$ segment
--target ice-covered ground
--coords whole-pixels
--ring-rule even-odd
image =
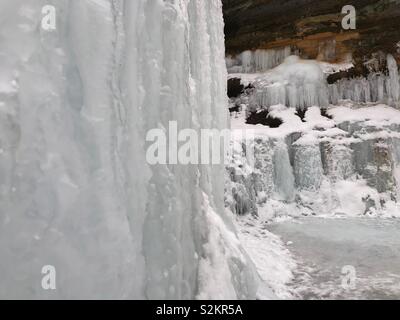
[[[383,219],[360,217],[337,217],[333,218],[311,217],[304,217],[293,219],[277,219],[273,222],[267,222],[255,217],[248,216],[236,218],[240,241],[252,259],[262,280],[267,286],[272,288],[279,299],[400,299],[400,240],[398,236],[400,229],[400,219]],[[258,295],[260,299],[269,298],[260,290]]]
[[[292,270],[294,276],[291,281],[287,283],[287,290],[291,291],[297,299],[400,299],[400,237],[400,219],[352,218],[335,218],[331,219],[312,217],[303,218],[269,224],[265,228],[269,231],[279,236],[286,244],[297,265]],[[254,254],[254,261],[258,263],[263,262]],[[276,260],[282,260],[282,256],[278,256]],[[286,268],[281,268],[282,272],[287,272]],[[269,240],[263,242],[268,245]]]
[[[249,215],[244,217],[236,217],[235,224],[237,228],[240,241],[246,251],[254,263],[262,281],[268,289],[264,291],[261,285],[257,294],[259,299],[267,299],[271,298],[269,287],[279,299],[294,299],[297,295],[294,290],[290,287],[290,283],[295,279],[295,270],[299,267],[293,256],[286,247],[280,237],[268,231],[267,226],[258,219]]]

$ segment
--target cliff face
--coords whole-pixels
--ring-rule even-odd
[[[356,8],[357,16],[357,25],[355,30],[343,30],[341,23],[343,17],[341,13],[343,6],[350,4],[348,0],[223,0],[225,20],[226,48],[228,54],[235,54],[247,50],[279,48],[289,46],[298,51],[302,58],[319,59],[333,62],[342,60],[350,53],[360,70],[362,63],[373,58],[379,63],[381,56],[380,52],[393,54],[399,64],[400,62],[400,21],[400,0],[355,0],[350,3]]]

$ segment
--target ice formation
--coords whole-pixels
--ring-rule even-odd
[[[41,29],[42,8],[48,1],[3,0],[0,4],[0,229],[0,298],[143,298],[159,299],[206,298],[254,298],[256,294],[256,276],[224,213],[224,171],[222,166],[149,166],[145,158],[145,134],[152,128],[167,128],[169,120],[177,120],[183,128],[222,128],[227,125],[226,104],[226,76],[222,11],[220,0],[172,0],[159,1],[139,0],[119,0],[51,1],[57,12],[57,30],[49,31]],[[41,286],[43,265],[54,265],[57,271],[57,290],[45,291]]]
[[[386,84],[386,88],[389,99],[391,99],[391,102],[398,102],[400,99],[400,80],[398,67],[396,61],[392,55],[388,55],[387,58],[387,64],[389,72],[389,77]]]
[[[377,73],[373,73],[368,76],[368,78],[343,79],[333,84],[329,85],[329,102],[336,105],[341,100],[350,100],[356,102],[366,103],[373,102],[386,103],[397,108],[400,104],[400,81],[397,63],[392,55],[388,54],[387,57],[387,64],[388,74]]]
[[[310,248],[310,240],[316,243],[315,247],[325,262],[326,256],[320,241],[323,237],[314,235],[305,241],[296,238],[295,244],[287,242],[285,238],[273,241],[273,235],[269,231],[275,222],[300,224],[296,235],[312,230],[317,233],[327,234],[332,233],[331,222],[345,216],[342,227],[347,228],[353,217],[359,225],[364,225],[363,217],[375,218],[379,217],[392,218],[400,216],[400,143],[399,72],[395,58],[387,55],[387,72],[372,73],[366,78],[343,79],[329,85],[326,76],[354,67],[350,61],[339,64],[301,59],[291,55],[280,65],[263,73],[228,74],[230,78],[239,78],[243,86],[248,87],[237,97],[231,97],[230,104],[242,106],[242,111],[231,116],[232,127],[236,130],[250,130],[256,135],[251,145],[236,135],[232,144],[233,148],[232,162],[227,167],[226,206],[238,216],[236,220],[242,242],[263,279],[271,286],[280,298],[296,298],[296,291],[289,290],[303,283],[302,279],[319,279],[308,265],[302,270],[304,259]],[[293,265],[293,257],[281,248],[285,247],[295,254],[298,243],[304,245],[305,252],[299,257],[299,265]],[[313,216],[324,217],[326,228],[312,227]],[[282,122],[276,129],[274,122],[263,121],[267,115]],[[343,249],[342,235],[334,230],[340,239],[340,248]],[[253,162],[248,161],[249,150],[255,157]],[[325,249],[329,252],[332,248],[330,242]],[[378,221],[382,219],[365,219],[369,221]],[[293,241],[293,233],[288,240]]]
[[[335,83],[327,85],[323,68],[325,64],[312,60],[304,60],[294,56],[287,57],[283,63],[277,67],[266,72],[255,79],[253,83],[256,89],[250,107],[254,110],[261,107],[266,108],[274,105],[281,104],[299,109],[304,109],[313,106],[325,107],[330,104],[336,105],[342,100],[350,100],[354,102],[363,103],[375,102],[384,103],[393,106],[399,106],[400,100],[400,84],[398,67],[396,62],[392,55],[387,55],[388,74],[378,73],[372,73],[366,78],[362,78],[342,79]]]
[[[325,78],[323,71],[317,62],[310,60],[303,60],[296,56],[288,56],[282,64],[259,77],[253,84],[256,88],[255,95],[255,105],[266,107],[280,104],[303,109],[310,106],[326,106],[328,101]]]
[[[253,51],[245,51],[238,55],[233,57],[229,55],[226,59],[227,68],[229,73],[249,73],[264,72],[277,66],[283,62],[286,57],[290,56],[291,52],[291,47],[288,46],[283,48],[273,49],[266,49],[268,50],[261,49]]]
[[[226,200],[226,205],[239,214],[251,213],[255,215],[260,214],[268,220],[278,216],[321,215],[348,215],[352,216],[367,215],[399,216],[400,182],[400,111],[384,105],[355,108],[348,106],[331,106],[328,112],[333,119],[321,116],[319,107],[310,107],[306,112],[304,122],[295,114],[295,109],[281,105],[270,108],[273,115],[283,120],[283,124],[278,128],[269,128],[261,125],[257,126],[243,124],[244,118],[233,119],[233,127],[239,130],[254,130],[256,136],[253,146],[255,157],[255,165],[250,165],[246,159],[247,148],[234,148],[234,160],[227,169],[231,178],[227,183],[227,189],[231,190],[235,198]],[[236,145],[242,145],[239,140]]]

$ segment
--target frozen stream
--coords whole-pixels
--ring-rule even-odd
[[[269,224],[267,229],[280,237],[288,246],[298,265],[294,273],[294,280],[290,282],[290,288],[302,299],[400,299],[400,220],[392,219],[357,218],[337,218],[333,219],[309,217]],[[356,275],[348,284],[354,284],[353,288],[341,285],[346,275],[352,276],[347,272],[342,274],[343,267],[350,266],[355,267]]]

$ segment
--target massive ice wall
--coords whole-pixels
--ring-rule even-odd
[[[203,298],[254,298],[256,289],[254,274],[223,214],[223,166],[150,166],[145,159],[145,134],[152,128],[167,128],[170,120],[177,120],[180,128],[223,128],[226,124],[226,72],[224,63],[223,24],[220,0],[69,0],[2,0],[0,6],[0,298],[156,298],[160,299]],[[56,8],[56,29],[48,32],[41,27],[42,7],[49,4]],[[56,267],[56,290],[43,290],[41,269],[45,264]]]

